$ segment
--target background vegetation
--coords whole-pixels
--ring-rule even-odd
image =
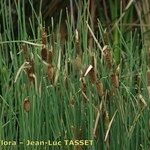
[[[17,144],[17,146],[6,146],[0,145],[1,149],[6,150],[14,149],[35,150],[47,149],[78,150],[99,150],[97,149],[124,150],[132,149],[141,150],[146,150],[150,149],[150,110],[149,106],[150,102],[150,69],[149,35],[150,21],[150,2],[147,0],[140,1],[126,0],[117,0],[111,1],[99,0],[63,0],[40,1],[36,0],[1,0],[0,3],[0,102],[0,140],[4,140],[9,141],[14,140],[18,142],[28,140],[50,140],[79,139],[93,139],[95,143],[91,146],[28,146],[24,144]]]

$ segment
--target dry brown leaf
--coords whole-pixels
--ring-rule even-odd
[[[83,76],[86,77],[93,67],[92,64],[91,66],[90,64],[84,72]]]

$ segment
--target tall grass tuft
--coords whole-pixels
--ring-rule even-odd
[[[0,147],[7,150],[14,149],[33,150],[50,149],[55,150],[59,149],[64,150],[94,150],[103,149],[120,150],[139,149],[148,150],[150,147],[150,101],[149,97],[150,93],[150,76],[145,43],[145,38],[143,38],[143,31],[140,13],[146,6],[145,2],[142,9],[138,10],[139,5],[131,0],[128,3],[126,0],[105,1],[87,0],[81,1],[66,1],[62,2],[56,1],[50,1],[51,6],[51,10],[48,9],[46,1],[39,1],[37,6],[32,0],[24,1],[1,0],[0,3],[0,104]],[[48,140],[52,141],[77,140],[93,140],[92,145],[72,145],[66,144],[52,146],[45,144],[37,144],[39,141],[44,142],[48,142]],[[57,8],[62,8],[59,15],[54,13]],[[33,145],[27,146],[27,140],[34,141]],[[132,27],[135,22],[140,23],[140,27]],[[43,6],[45,8],[43,13]]]

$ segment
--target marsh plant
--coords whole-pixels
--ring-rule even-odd
[[[69,1],[55,1],[5,0],[1,0],[0,3],[0,146],[2,150],[14,150],[18,149],[29,150],[39,150],[44,149],[59,150],[106,150],[146,150],[150,149],[150,85],[149,50],[149,40],[146,38],[149,30],[149,17],[150,5],[149,1],[118,0],[110,1],[97,0]]]

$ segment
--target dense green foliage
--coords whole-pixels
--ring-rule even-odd
[[[29,150],[36,150],[47,149],[56,150],[60,149],[65,150],[97,150],[101,149],[120,150],[148,150],[150,147],[150,111],[149,107],[150,101],[150,78],[148,50],[147,48],[149,41],[144,37],[148,30],[148,26],[144,27],[143,25],[148,23],[147,17],[138,14],[145,12],[146,0],[140,11],[138,2],[114,0],[114,2],[93,0],[76,1],[71,5],[72,0],[63,2],[59,1],[42,2],[36,1],[20,1],[1,0],[0,3],[0,101],[0,148],[3,150],[14,150],[18,149]],[[62,141],[66,139],[69,140],[93,140],[93,145],[79,146],[65,144],[53,146],[43,145],[27,146],[26,140],[41,141]],[[16,141],[17,145],[12,145],[7,141]],[[51,7],[51,11],[47,8]]]

